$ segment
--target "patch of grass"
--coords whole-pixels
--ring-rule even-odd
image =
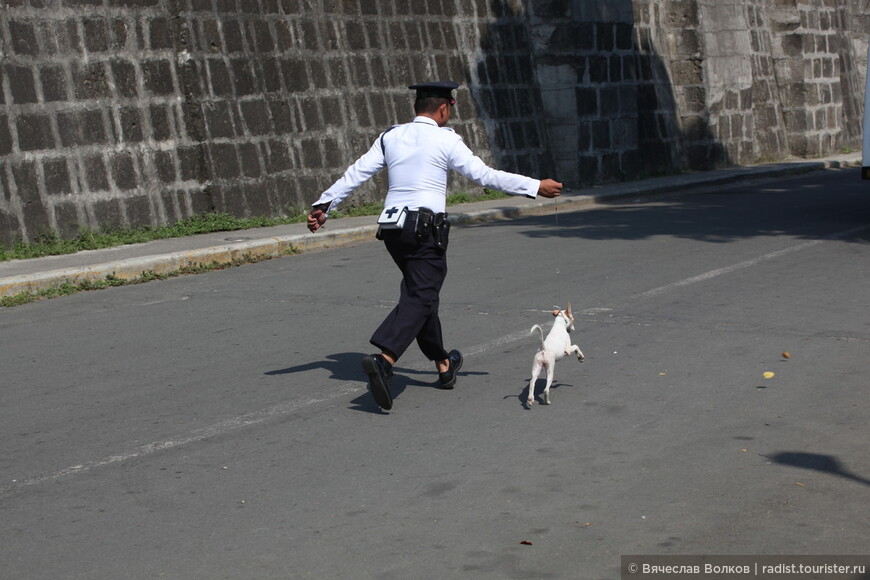
[[[448,206],[461,204],[464,203],[486,201],[510,197],[510,195],[500,191],[488,189],[484,189],[482,194],[474,195],[462,192],[454,194],[448,195],[446,202]]]
[[[85,250],[94,250],[146,242],[155,240],[188,236],[223,231],[229,231],[304,222],[306,218],[301,212],[287,217],[275,218],[266,217],[238,218],[222,213],[210,213],[191,217],[171,225],[155,227],[146,226],[139,228],[116,228],[99,231],[82,230],[77,237],[65,240],[54,234],[44,234],[39,236],[32,242],[17,242],[9,249],[0,247],[0,261],[15,259],[27,259],[53,255],[70,254]]]
[[[784,160],[781,158],[777,158],[769,154],[761,154],[754,162],[755,165],[765,165],[777,163]]]

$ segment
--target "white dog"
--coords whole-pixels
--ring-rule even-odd
[[[537,329],[541,336],[541,346],[534,358],[527,403],[530,408],[534,402],[535,384],[542,369],[546,367],[547,375],[547,380],[545,388],[542,394],[543,404],[550,405],[549,393],[550,387],[553,381],[555,362],[569,354],[575,354],[580,362],[584,362],[584,355],[578,346],[571,344],[570,332],[574,330],[574,319],[569,302],[567,310],[554,309],[552,313],[555,319],[552,327],[545,340],[542,328],[536,324],[530,329],[531,334]]]

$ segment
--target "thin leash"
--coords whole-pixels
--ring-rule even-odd
[[[557,257],[554,267],[556,279],[555,287],[559,294],[558,299],[559,302],[565,301],[570,302],[566,294],[565,283],[561,280],[560,261]],[[559,196],[553,197],[553,205],[554,225],[555,233],[554,237],[555,243],[555,248],[560,248],[560,229],[558,205]],[[566,304],[563,303],[555,308],[561,310],[567,308]],[[559,253],[555,251],[554,255]]]
[[[555,231],[555,235],[556,243],[555,247],[558,248],[559,246],[559,232],[558,209],[558,196],[553,198],[554,202],[554,211]],[[556,261],[555,272],[557,276],[560,274],[558,258]]]

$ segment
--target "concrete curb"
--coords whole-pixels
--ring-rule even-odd
[[[361,242],[374,236],[375,227],[361,227],[329,233],[318,237],[304,234],[272,237],[176,252],[97,263],[92,265],[50,270],[29,274],[0,278],[0,296],[11,296],[24,292],[37,292],[67,283],[93,282],[105,280],[110,276],[122,280],[136,280],[146,273],[164,275],[184,269],[219,264],[231,264],[235,262],[284,256],[294,253],[336,247],[344,244]]]
[[[255,259],[265,259],[294,253],[339,247],[374,240],[375,224],[342,228],[342,221],[335,222],[338,228],[334,231],[323,230],[315,236],[307,232],[297,234],[276,236],[158,254],[101,262],[99,251],[94,252],[94,264],[47,270],[0,278],[0,297],[27,292],[34,293],[67,283],[96,282],[111,276],[123,280],[137,279],[149,272],[163,275],[183,269]],[[656,178],[594,188],[587,194],[565,193],[557,199],[560,212],[580,211],[596,205],[633,197],[645,197],[763,178],[784,177],[823,169],[861,166],[861,153],[821,160],[792,162]],[[452,221],[457,224],[478,223],[540,214],[552,211],[554,201],[520,198],[466,204],[450,208]]]

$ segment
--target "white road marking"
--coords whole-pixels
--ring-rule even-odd
[[[772,252],[729,266],[717,269],[695,276],[691,277],[657,288],[627,297],[623,302],[628,303],[663,294],[672,290],[708,280],[740,270],[752,267],[764,262],[813,247],[832,240],[844,238],[869,229],[870,226],[860,226],[855,228],[792,246]]]
[[[201,429],[195,430],[183,437],[146,444],[121,453],[86,463],[71,466],[61,470],[19,481],[15,480],[8,484],[0,486],[0,498],[23,488],[54,481],[64,477],[119,463],[173,449],[221,435],[243,428],[263,423],[275,418],[286,416],[306,407],[356,393],[365,389],[357,382],[346,382],[331,391],[328,395],[321,397],[312,397],[279,404],[257,411],[234,417]]]

